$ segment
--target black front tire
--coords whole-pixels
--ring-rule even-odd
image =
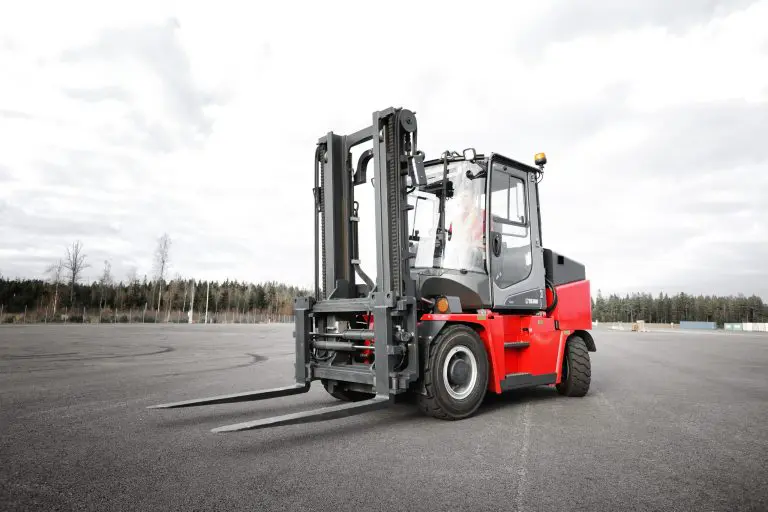
[[[321,381],[325,389],[330,395],[339,400],[347,402],[356,402],[372,398],[376,395],[350,390],[340,389],[339,387],[335,387],[332,392],[330,389],[330,382],[326,379],[322,379]]]
[[[582,397],[586,395],[589,389],[591,380],[591,366],[589,354],[586,344],[583,339],[577,336],[572,336],[567,342],[563,359],[562,376],[561,383],[556,385],[557,391],[562,395],[572,397]]]
[[[486,393],[488,378],[488,359],[484,345],[478,334],[472,329],[464,325],[452,325],[443,330],[430,345],[429,356],[423,375],[426,394],[418,394],[418,401],[420,409],[426,414],[444,420],[456,420],[465,418],[473,414],[481,404]],[[445,365],[451,362],[445,360],[456,346],[461,350],[468,349],[474,357],[476,378],[471,386],[467,384],[467,396],[460,398],[453,396],[447,387],[443,372]]]

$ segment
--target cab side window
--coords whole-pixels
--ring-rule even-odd
[[[494,253],[492,275],[497,286],[505,288],[524,280],[530,275],[532,263],[532,254],[526,183],[521,179],[511,174],[503,164],[495,162],[492,169],[490,202],[491,222],[490,228],[492,243],[500,246],[499,254]]]

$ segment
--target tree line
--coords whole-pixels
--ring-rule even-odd
[[[292,315],[293,297],[309,294],[307,290],[277,282],[253,283],[226,280],[222,282],[179,278],[160,283],[145,276],[141,280],[137,279],[108,283],[99,280],[88,284],[78,283],[56,300],[56,284],[38,279],[7,279],[0,277],[0,313],[8,322],[9,315],[25,315],[29,321],[64,321],[63,314],[71,321],[81,321],[84,314],[91,317],[103,315],[104,321],[112,321],[112,315],[118,315],[118,321],[186,322],[188,310],[192,309],[198,319],[207,309],[210,318],[228,318],[227,314],[242,316],[257,313],[270,316]]]
[[[310,294],[308,290],[276,282],[254,283],[231,281],[204,281],[180,277],[179,273],[169,280],[171,237],[165,232],[157,241],[152,278],[145,275],[140,279],[136,268],[131,269],[124,280],[116,280],[112,273],[110,261],[104,261],[99,278],[89,283],[82,283],[84,270],[91,267],[81,241],[76,241],[66,247],[63,256],[45,269],[46,279],[5,279],[0,273],[0,321],[17,321],[15,315],[24,314],[24,320],[60,321],[65,317],[71,321],[82,321],[86,317],[122,321],[151,321],[158,322],[187,321],[186,314],[190,311],[200,319],[206,311],[214,321],[249,321],[271,315],[292,315],[293,298]],[[599,322],[631,322],[639,319],[651,323],[678,323],[683,320],[716,322],[720,327],[725,323],[754,322],[768,322],[768,307],[759,296],[697,296],[681,293],[671,296],[661,293],[656,297],[648,293],[635,293],[622,296],[612,294],[605,298],[599,290],[592,300],[592,317]]]
[[[599,290],[596,297],[592,301],[592,311],[593,319],[602,322],[632,322],[638,320],[643,320],[649,323],[678,323],[682,320],[716,322],[720,327],[725,323],[756,322],[768,322],[768,307],[759,296],[753,295],[749,297],[741,295],[734,296],[694,295],[682,293],[671,296],[662,293],[655,297],[648,293],[635,293],[622,296],[614,294],[604,298]]]
[[[139,278],[137,269],[131,268],[124,279],[117,280],[112,273],[111,263],[105,260],[99,278],[85,284],[82,272],[91,267],[81,241],[76,241],[66,248],[63,257],[45,269],[46,279],[12,279],[0,277],[0,321],[15,322],[21,314],[24,321],[92,321],[95,317],[102,321],[127,322],[133,321],[166,322],[186,322],[191,310],[197,322],[202,320],[206,311],[210,321],[257,321],[261,319],[292,315],[293,298],[309,294],[308,290],[274,281],[255,283],[233,280],[213,281],[185,278],[178,274],[169,279],[171,237],[164,233],[158,240],[154,258],[154,276]]]

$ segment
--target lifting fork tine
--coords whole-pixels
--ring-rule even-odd
[[[207,405],[231,403],[261,400],[304,393],[310,389],[309,384],[297,384],[285,387],[262,390],[210,397],[149,406],[148,409],[161,409],[191,407]]]
[[[385,395],[363,401],[340,404],[318,409],[306,411],[224,426],[212,429],[214,433],[234,432],[280,426],[298,424],[342,418],[384,408],[389,405],[390,398]]]

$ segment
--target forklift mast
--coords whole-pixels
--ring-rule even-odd
[[[297,324],[296,347],[304,354],[296,362],[296,382],[307,382],[311,377],[342,381],[353,376],[356,383],[374,385],[376,394],[384,396],[405,391],[409,383],[418,377],[416,350],[416,303],[414,282],[410,275],[407,232],[407,175],[415,179],[414,170],[419,164],[416,117],[409,110],[391,108],[373,113],[372,125],[349,135],[328,134],[319,140],[315,158],[315,297],[296,299],[296,315],[307,316],[301,327]],[[375,186],[376,282],[372,282],[360,266],[358,235],[359,218],[353,188],[367,182],[367,166],[373,160],[373,181]],[[315,365],[309,360],[311,346],[342,347],[327,340],[333,338],[353,341],[374,340],[375,376],[367,368],[334,368],[330,365]],[[372,313],[373,331],[350,328],[354,317]],[[352,148],[370,141],[373,148],[363,152],[355,169],[350,161]],[[393,365],[407,353],[410,367],[400,372],[393,372]],[[356,275],[363,283],[357,284]]]

